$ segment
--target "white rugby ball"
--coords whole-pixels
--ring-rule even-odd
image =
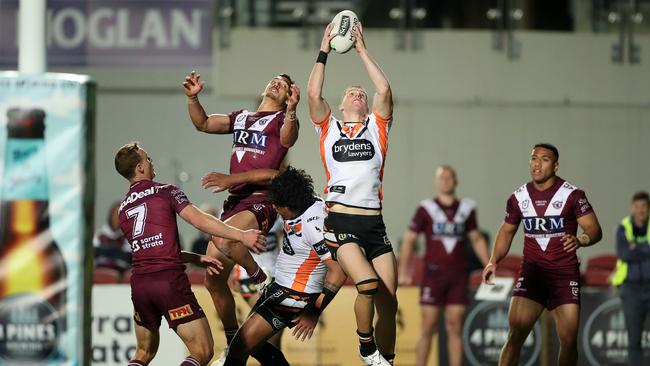
[[[354,45],[355,39],[352,35],[352,30],[359,22],[357,15],[352,10],[343,10],[334,17],[332,22],[334,25],[330,35],[337,34],[330,42],[330,46],[336,53],[347,53]]]

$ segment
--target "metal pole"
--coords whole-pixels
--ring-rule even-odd
[[[19,36],[18,59],[18,70],[23,73],[45,73],[47,64],[46,59],[46,0],[20,0],[19,6],[18,29]]]

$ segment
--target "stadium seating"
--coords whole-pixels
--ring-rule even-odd
[[[115,284],[120,282],[120,272],[114,269],[108,268],[96,268],[93,272],[93,284]]]
[[[592,257],[588,259],[585,271],[582,277],[584,286],[601,287],[606,288],[610,286],[610,279],[615,269],[617,258],[615,255],[608,254],[610,255],[600,255]]]

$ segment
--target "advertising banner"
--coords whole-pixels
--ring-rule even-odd
[[[86,286],[87,245],[91,236],[93,183],[92,154],[94,95],[94,86],[85,76],[58,74],[45,74],[41,76],[25,76],[12,72],[0,73],[0,231],[0,364],[51,365],[83,365],[88,336],[85,331],[88,293]]]
[[[47,58],[49,66],[148,67],[163,67],[210,66],[212,57],[213,0],[93,0],[48,0],[47,4],[46,25]],[[17,67],[17,14],[19,0],[1,0],[0,5],[0,66]]]

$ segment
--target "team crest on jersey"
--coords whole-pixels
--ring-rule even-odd
[[[287,236],[294,234],[299,237],[303,236],[302,235],[302,223],[300,220],[299,222],[292,224],[287,223],[289,222],[285,222],[285,226],[284,230],[285,230]]]
[[[530,201],[528,200],[524,200],[521,204],[522,209],[527,209],[530,203]]]
[[[563,204],[563,202],[561,201],[556,201],[552,203],[552,205],[555,209],[559,209],[562,208]]]

